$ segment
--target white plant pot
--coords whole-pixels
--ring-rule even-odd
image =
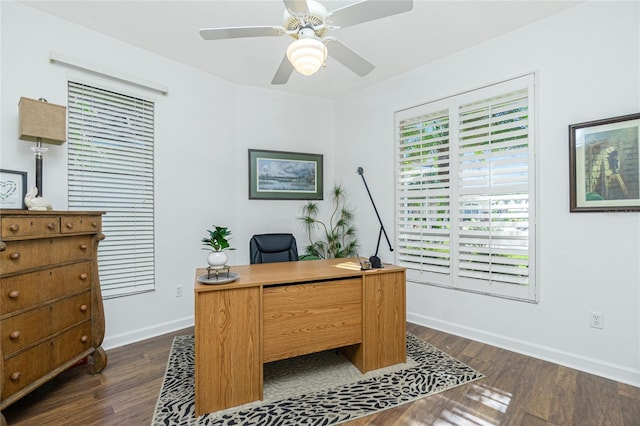
[[[227,256],[225,252],[221,251],[217,252],[213,251],[211,252],[210,252],[207,258],[207,262],[211,267],[216,268],[222,267],[226,265],[227,260]]]

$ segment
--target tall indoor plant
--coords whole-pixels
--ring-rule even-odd
[[[231,231],[226,227],[222,227],[213,225],[214,229],[206,231],[210,234],[201,240],[204,246],[204,249],[211,250],[207,258],[208,264],[212,267],[221,267],[226,266],[227,258],[225,250],[235,250],[230,245],[228,241],[231,234]]]
[[[353,225],[354,215],[352,210],[346,206],[346,193],[341,185],[335,185],[332,189],[330,195],[334,208],[328,223],[318,220],[319,207],[316,202],[310,201],[302,207],[303,215],[300,219],[307,234],[310,244],[304,248],[303,259],[316,259],[341,258],[355,256],[357,245],[356,231]]]

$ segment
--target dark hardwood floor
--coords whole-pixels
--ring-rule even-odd
[[[640,426],[640,388],[624,384],[413,324],[407,324],[407,330],[485,374],[484,379],[349,423],[349,425],[482,425],[536,426],[540,425],[575,426],[617,425]],[[149,425],[164,374],[171,343],[175,335],[193,333],[192,328],[108,351],[109,363],[101,375],[88,376],[83,366],[72,368],[6,409],[4,413],[9,425]]]

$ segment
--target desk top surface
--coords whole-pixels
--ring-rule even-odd
[[[197,277],[207,273],[206,268],[196,269],[195,292],[212,291],[234,288],[295,283],[332,279],[355,277],[372,274],[381,274],[404,271],[405,268],[389,264],[383,264],[383,268],[379,269],[361,270],[360,265],[357,258],[299,261],[235,266],[231,266],[231,272],[239,273],[239,277],[236,281],[226,284],[202,284],[197,281]]]

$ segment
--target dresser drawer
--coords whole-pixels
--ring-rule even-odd
[[[83,261],[83,262],[15,276],[0,278],[0,317],[15,311],[26,308],[71,294],[75,294],[91,288],[91,261]]]
[[[88,291],[82,294],[31,310],[5,319],[0,322],[0,340],[5,357],[9,357],[14,353],[62,330],[91,318],[91,293]]]
[[[4,367],[4,387],[2,391],[1,400],[7,398],[59,367],[91,349],[91,322],[88,321],[56,337],[46,341],[26,351],[5,360]]]
[[[40,240],[10,241],[6,241],[6,247],[4,251],[0,252],[1,267],[0,268],[0,275],[18,272],[41,266],[44,264],[52,266],[59,263],[80,260],[89,260],[92,256],[92,235],[77,236],[61,238],[51,238]]]
[[[53,368],[59,367],[69,360],[74,358],[92,348],[91,330],[91,321],[87,321],[54,339],[50,354],[53,362]]]
[[[60,233],[60,217],[56,216],[28,217],[14,217],[10,216],[1,218],[1,232],[2,238],[40,237],[55,235]]]
[[[90,232],[97,233],[101,228],[101,216],[69,216],[61,218],[61,233],[73,233]]]

